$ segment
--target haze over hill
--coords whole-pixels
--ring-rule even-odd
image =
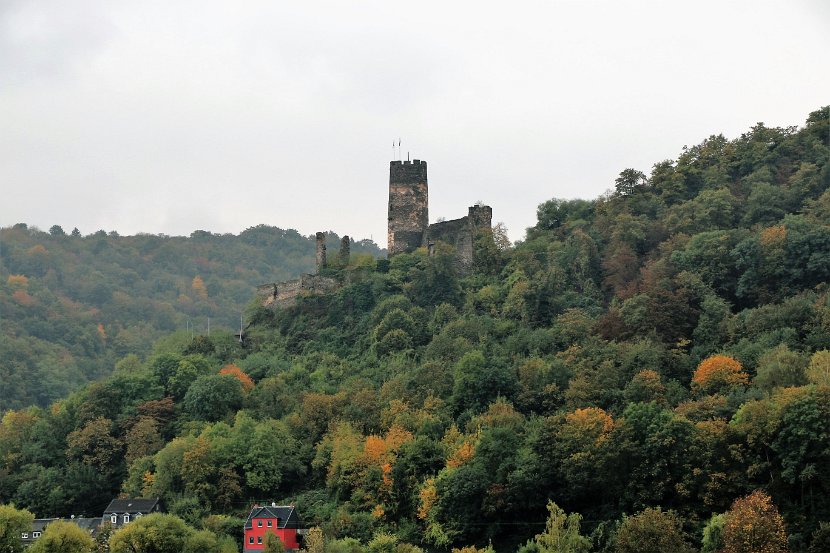
[[[237,330],[244,307],[251,301],[256,285],[292,278],[314,269],[314,237],[263,225],[249,228],[238,235],[194,231],[189,237],[158,235],[121,236],[101,231],[84,236],[54,225],[48,232],[22,224],[0,230],[0,313],[3,322],[0,337],[0,410],[32,404],[44,406],[91,380],[111,373],[116,360],[130,353],[145,357],[158,337],[177,330],[200,333]],[[351,244],[353,252],[376,257],[383,253],[374,243],[362,241]],[[338,240],[337,234],[330,233],[330,241]]]

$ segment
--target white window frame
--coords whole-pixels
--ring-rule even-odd
[[[117,524],[118,518],[117,514],[113,513],[110,518],[111,523],[113,524]]]
[[[29,533],[27,532],[22,532],[21,537],[21,539],[28,539],[29,537]]]
[[[128,524],[130,521],[130,515],[129,513],[125,513],[123,516],[123,522],[124,524]]]
[[[34,531],[32,534],[33,539],[39,538],[41,536],[41,532],[37,531]]]

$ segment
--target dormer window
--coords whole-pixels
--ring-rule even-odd
[[[32,535],[33,539],[39,538],[41,536],[41,532],[37,531],[34,531]]]
[[[123,515],[123,523],[126,524],[130,522],[130,516],[128,513]]]
[[[28,539],[29,537],[29,533],[27,532],[22,532],[21,537],[23,539]]]
[[[143,516],[142,513],[137,513],[135,517],[137,519]]]
[[[111,523],[113,524],[117,524],[117,514],[113,513],[111,516]]]

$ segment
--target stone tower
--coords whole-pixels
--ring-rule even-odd
[[[388,208],[388,256],[404,252],[411,252],[425,244],[426,235],[429,223],[428,216],[428,200],[427,165],[425,161],[415,160],[411,161],[391,161],[390,166],[389,201]]]

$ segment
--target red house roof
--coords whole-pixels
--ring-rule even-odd
[[[257,518],[267,518],[277,519],[277,524],[276,528],[283,529],[296,529],[300,527],[300,521],[294,506],[279,506],[273,505],[263,507],[257,506],[253,507],[245,523],[244,529],[251,529],[253,526],[253,520]]]

